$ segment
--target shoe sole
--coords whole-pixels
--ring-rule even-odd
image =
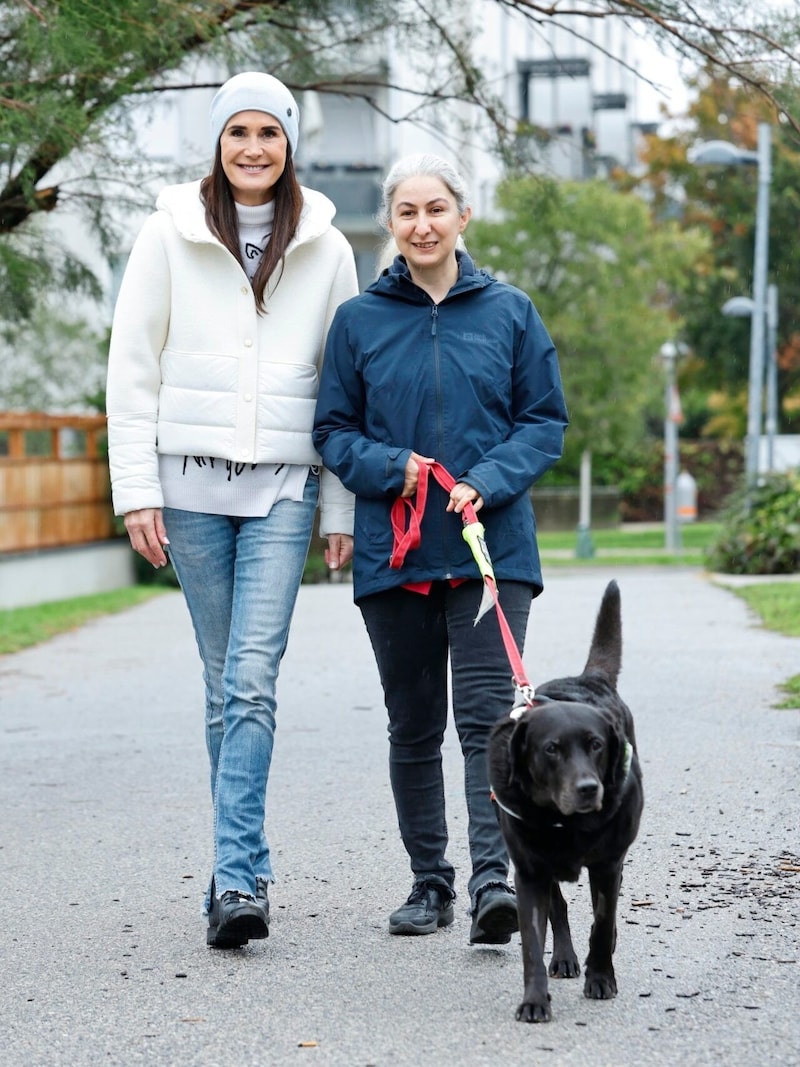
[[[454,916],[453,908],[449,908],[448,910],[440,914],[438,918],[433,920],[427,924],[414,924],[410,922],[402,922],[395,924],[390,924],[389,929],[391,934],[408,935],[421,935],[435,933],[438,928],[450,925],[453,922]]]
[[[510,904],[502,903],[487,907],[483,913],[479,912],[473,919],[473,926],[470,937],[470,944],[506,944],[510,942],[512,934],[518,931],[519,927],[518,915],[516,905],[510,902]]]
[[[269,934],[269,928],[263,917],[249,914],[232,917],[223,927],[209,927],[207,934],[207,945],[216,948],[225,949],[242,947],[250,940],[266,939]]]

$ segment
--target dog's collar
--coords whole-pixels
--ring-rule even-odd
[[[521,821],[523,817],[503,804],[500,800],[490,783],[490,800],[508,815]]]

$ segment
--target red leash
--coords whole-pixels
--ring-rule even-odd
[[[393,549],[390,558],[390,567],[397,570],[402,566],[409,551],[419,547],[421,540],[421,521],[427,502],[429,472],[448,494],[456,483],[452,475],[438,461],[431,464],[420,464],[417,487],[414,501],[410,498],[399,497],[395,499],[391,512],[391,521],[394,537]],[[512,670],[514,683],[524,696],[526,703],[533,704],[534,690],[527,678],[521,656],[506,618],[502,610],[491,561],[483,536],[483,527],[472,503],[467,503],[461,513],[465,534],[469,527],[478,527],[477,537],[464,536],[472,550],[486,586],[494,603],[504,645]],[[476,625],[482,615],[480,611],[475,621]]]

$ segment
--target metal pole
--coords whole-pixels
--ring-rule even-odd
[[[767,467],[770,474],[774,469],[774,449],[777,430],[777,354],[778,298],[778,286],[770,283],[767,290],[767,313],[766,317],[767,337],[766,351],[767,355],[766,384],[766,409]]]
[[[591,524],[591,504],[592,454],[590,450],[586,448],[581,455],[580,474],[580,487],[579,520],[577,528],[576,558],[593,558],[595,554],[590,528]]]
[[[754,304],[751,325],[746,452],[746,479],[749,487],[755,486],[758,475],[758,453],[762,419],[765,354],[766,292],[767,284],[769,211],[769,191],[771,180],[771,131],[768,123],[760,123],[758,129],[758,190],[756,211],[753,292]]]
[[[678,468],[678,429],[674,401],[676,378],[675,372],[677,355],[677,348],[672,342],[666,342],[661,349],[661,355],[664,361],[666,376],[665,399],[664,448],[664,505],[665,545],[667,552],[676,553],[681,551],[681,537],[677,513],[676,485]]]

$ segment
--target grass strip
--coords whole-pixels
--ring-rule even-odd
[[[11,609],[0,610],[0,655],[13,653],[41,643],[61,633],[73,630],[96,618],[125,610],[169,590],[165,586],[149,585],[138,585],[119,589],[110,592]]]
[[[800,582],[786,582],[746,585],[732,590],[758,614],[767,629],[793,637],[800,636]],[[774,706],[781,709],[800,709],[800,675],[795,675],[777,687],[785,694],[786,699]]]

